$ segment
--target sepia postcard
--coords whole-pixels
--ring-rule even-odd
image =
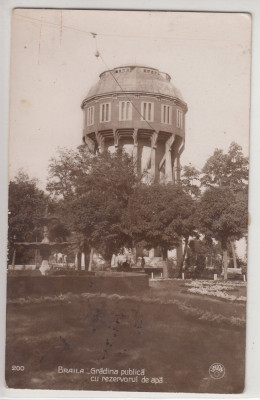
[[[248,196],[251,50],[251,17],[248,13],[47,9],[17,8],[12,11],[11,35],[8,230],[6,342],[5,378],[7,388],[22,389],[136,392],[234,394],[242,393],[245,387],[248,254]]]

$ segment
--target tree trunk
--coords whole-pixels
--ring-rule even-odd
[[[136,247],[133,247],[132,249],[133,255],[133,257],[134,265],[138,264],[137,263],[137,254]]]
[[[233,264],[234,268],[237,268],[237,262],[235,249],[235,245],[233,241],[230,241],[232,252],[233,260]]]
[[[181,277],[182,275],[184,262],[186,257],[188,246],[189,241],[189,237],[185,237],[184,248],[182,257],[181,262],[179,268],[179,276]]]
[[[12,259],[12,269],[16,268],[15,267],[15,263],[16,253],[16,249],[14,249]]]
[[[79,252],[77,253],[78,265],[78,270],[81,271],[81,252]]]
[[[89,264],[90,256],[90,252],[88,247],[86,247],[84,251],[85,253],[85,268],[87,271]]]
[[[183,268],[181,267],[180,269],[182,258],[183,260],[183,255],[182,240],[181,241],[179,245],[178,245],[176,249],[177,263],[177,269],[180,273],[180,278],[181,276],[182,270]]]
[[[163,279],[168,279],[169,277],[168,262],[167,249],[162,249],[163,263]]]
[[[228,259],[227,246],[225,246],[227,245],[223,246],[223,258],[224,274],[224,280],[227,280],[227,273],[228,263]]]
[[[88,271],[92,271],[92,265],[93,261],[94,249],[95,248],[91,247],[89,261]]]
[[[246,266],[248,262],[248,236],[245,237],[246,243],[245,256]]]

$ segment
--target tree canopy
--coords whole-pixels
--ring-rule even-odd
[[[246,194],[242,193],[236,195],[232,189],[223,186],[221,187],[211,187],[206,190],[201,197],[197,210],[197,215],[198,227],[201,233],[205,234],[206,237],[212,237],[220,242],[222,247],[224,259],[224,276],[227,277],[227,247],[228,241],[241,239],[247,233],[248,219],[247,207],[248,207]]]
[[[184,191],[196,199],[200,196],[201,191],[200,188],[201,184],[200,179],[200,171],[190,164],[188,165],[187,165],[182,168],[181,179],[181,185]]]
[[[227,153],[220,149],[216,149],[214,153],[206,162],[202,170],[201,184],[207,187],[226,186],[236,191],[247,190],[248,180],[248,158],[243,155],[241,146],[234,142],[232,142]]]
[[[129,232],[132,239],[133,245],[140,244],[149,249],[159,245],[163,251],[164,255],[167,251],[175,248],[180,244],[182,235],[186,234],[188,227],[187,223],[193,210],[193,203],[191,197],[187,194],[179,187],[170,183],[171,184],[153,184],[149,185],[141,184],[136,187],[130,198],[127,210],[125,211],[124,218],[126,229]]]
[[[113,189],[115,196],[124,196],[126,199],[137,179],[135,173],[134,164],[132,158],[125,153],[121,153],[117,152],[112,154],[107,151],[101,154],[95,155],[88,152],[85,146],[80,146],[76,151],[65,149],[59,149],[57,157],[51,159],[49,167],[49,175],[47,189],[51,194],[58,196],[69,201],[73,198],[83,195],[87,192],[93,191],[106,192]]]
[[[126,153],[116,153],[112,154],[107,152],[94,156],[87,152],[85,148],[81,147],[75,152],[63,150],[60,152],[58,158],[52,160],[50,167],[50,175],[49,182],[47,187],[50,192],[61,198],[61,206],[66,213],[68,225],[72,231],[79,233],[83,239],[82,242],[87,248],[94,247],[108,260],[114,252],[118,252],[121,247],[125,244],[126,238],[121,228],[122,215],[128,203],[128,200],[137,182],[133,161]]]
[[[37,179],[30,179],[29,177],[24,171],[20,170],[17,175],[9,184],[9,194],[8,205],[9,209],[8,220],[9,227],[8,230],[8,253],[9,262],[10,264],[14,249],[14,242],[39,241],[42,239],[42,229],[40,225],[37,221],[37,219],[44,214],[48,199],[45,193],[37,187]],[[16,254],[17,261],[21,263],[28,262],[33,255],[33,251],[18,248]]]
[[[36,222],[37,217],[43,216],[48,202],[48,199],[45,193],[37,187],[37,180],[28,178],[30,177],[24,171],[19,171],[16,177],[10,181],[9,186],[9,239],[20,241],[36,241],[40,236],[40,228]]]

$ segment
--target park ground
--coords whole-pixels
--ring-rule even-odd
[[[88,293],[9,300],[7,306],[6,379],[7,386],[13,388],[90,390],[105,390],[171,392],[228,393],[241,393],[244,387],[245,357],[245,330],[246,302],[241,300],[246,297],[246,288],[244,283],[231,283],[224,291],[232,297],[221,298],[215,295],[220,291],[194,293],[190,289],[193,281],[171,280],[151,280],[149,289],[143,293],[119,295],[115,294]],[[129,370],[144,370],[146,382],[141,381],[143,375],[138,376],[137,382],[124,382],[102,379],[108,377],[131,376]],[[209,367],[215,363],[221,363],[225,368],[225,375],[219,379],[212,378],[209,373]],[[92,371],[102,368],[118,371],[118,375],[108,371],[104,375]],[[75,371],[59,373],[59,367],[73,369]],[[209,286],[218,285],[212,281]],[[82,372],[76,374],[75,369]]]

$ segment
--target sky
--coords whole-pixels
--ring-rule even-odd
[[[9,151],[9,178],[12,179],[22,167],[30,176],[38,179],[41,189],[45,187],[50,159],[56,155],[58,147],[75,148],[81,143],[83,126],[83,112],[80,106],[89,89],[99,78],[99,73],[123,64],[141,64],[156,68],[171,75],[173,84],[180,90],[188,108],[186,116],[186,145],[181,161],[183,166],[190,163],[199,168],[203,166],[207,158],[213,154],[215,148],[221,148],[227,151],[232,140],[242,146],[244,154],[248,155],[249,141],[250,79],[251,43],[251,21],[248,14],[224,13],[156,12],[69,10],[15,9],[12,16]],[[97,49],[102,54],[102,59],[94,56]],[[91,32],[97,33],[96,41]]]

